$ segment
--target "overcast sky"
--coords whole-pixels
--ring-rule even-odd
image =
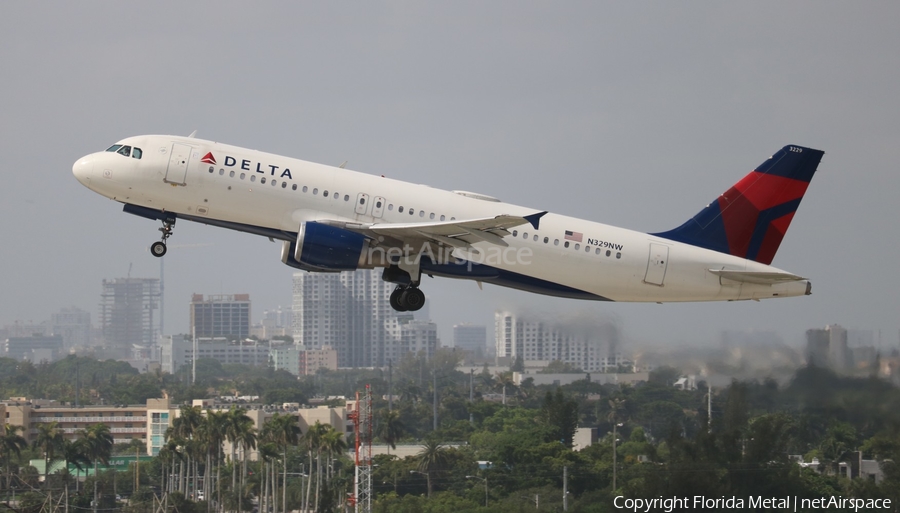
[[[900,333],[897,206],[900,86],[900,4],[893,2],[454,2],[408,3],[0,2],[0,214],[0,324],[44,320],[62,307],[76,306],[91,311],[95,325],[103,278],[158,276],[160,264],[146,249],[159,236],[157,223],[121,212],[121,205],[87,190],[70,173],[75,160],[127,136],[152,133],[186,135],[196,129],[199,137],[329,164],[438,187],[483,192],[509,202],[643,231],[660,231],[679,225],[787,143],[813,147],[827,152],[772,265],[812,279],[813,296],[757,302],[694,304],[615,304],[556,299],[462,281],[428,279],[422,284],[444,341],[450,343],[453,323],[471,322],[492,325],[495,309],[527,307],[552,313],[572,311],[617,318],[630,340],[674,345],[717,340],[722,329],[778,330],[788,342],[800,343],[806,329],[831,323],[881,332],[884,344],[896,344]],[[256,320],[265,309],[290,305],[292,270],[279,262],[280,245],[258,237],[180,221],[166,257],[166,332],[187,332],[190,294],[250,293]]]

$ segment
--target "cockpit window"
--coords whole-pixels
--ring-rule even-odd
[[[131,156],[133,158],[138,159],[142,159],[142,149],[135,147],[132,151],[132,146],[118,144],[114,144],[105,151],[110,152],[115,152],[127,157]]]

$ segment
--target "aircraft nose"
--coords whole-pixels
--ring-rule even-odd
[[[77,180],[84,185],[88,187],[94,168],[93,159],[89,156],[87,156],[77,160],[73,166],[73,173]]]

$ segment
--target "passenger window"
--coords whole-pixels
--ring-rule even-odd
[[[220,169],[219,172],[220,176],[223,176],[224,174],[224,169]]]
[[[340,198],[340,197],[339,193],[336,192],[332,194],[332,195],[335,200],[339,200]]]
[[[297,188],[297,184],[293,184],[292,186],[292,190],[295,191],[296,191],[298,187]]]
[[[312,191],[313,195],[317,195],[318,194],[318,190],[319,189],[315,188],[314,187]]]
[[[308,188],[307,186],[303,186],[302,191],[304,193],[308,192]]]
[[[131,147],[126,145],[127,146],[122,146],[116,153],[120,154],[124,156],[129,157],[131,152]]]
[[[231,172],[230,170],[229,177],[233,177],[235,176],[235,172],[232,170]]]
[[[430,214],[429,218],[433,220],[434,218],[435,220],[435,215],[434,213],[430,213]]]
[[[559,245],[559,239],[555,239],[554,241],[554,245],[557,246]]]
[[[445,215],[441,215],[440,218],[441,221],[444,221],[445,219]]]
[[[245,173],[241,173],[240,175],[240,179],[242,180],[245,179],[246,175]]]
[[[586,253],[589,253],[590,251],[590,246],[587,246],[586,244],[585,249]]]
[[[568,241],[567,241],[564,243],[564,247],[567,248],[570,246],[570,242]]]
[[[324,190],[323,193],[323,197],[327,197],[326,198],[330,195],[329,194],[327,190]]]
[[[282,188],[286,188],[287,184],[287,182],[282,182]]]
[[[391,211],[393,210],[393,204],[388,204],[388,210]]]
[[[410,216],[414,215],[415,211],[414,209],[410,208],[408,211]]]
[[[619,259],[621,258],[621,252],[617,252],[616,254],[616,258]]]
[[[398,211],[399,213],[403,213],[404,209],[404,207],[403,206],[399,206]]]
[[[270,183],[271,183],[273,187],[277,185],[277,181],[273,179]]]
[[[344,202],[349,201],[350,198],[349,195],[345,195],[344,198]]]
[[[533,237],[533,241],[537,242],[539,237],[537,236],[539,235],[534,235]]]
[[[455,217],[451,217],[450,220],[452,221],[457,219]]]
[[[263,177],[260,180],[261,185],[266,183],[266,179],[267,178]]]
[[[575,250],[579,250],[580,248],[580,244],[576,243],[574,247]]]
[[[609,250],[606,251],[606,256],[609,257],[611,256],[611,251]]]
[[[214,171],[214,167],[210,166],[209,169],[209,173],[213,173]]]
[[[360,206],[365,204],[365,197],[361,197],[359,201]]]
[[[596,255],[600,255],[601,253],[601,252],[600,248],[597,248],[595,252]]]
[[[139,148],[135,147],[134,149],[133,147],[132,157],[136,159],[141,159],[142,155],[142,150]]]
[[[523,239],[526,239],[527,241],[528,236],[527,232],[523,232]]]
[[[425,212],[424,211],[420,211],[419,214],[420,217],[424,217]]]
[[[549,241],[549,238],[548,237],[544,237],[543,241],[546,245]]]
[[[250,180],[251,182],[255,182],[256,180],[256,175],[251,175]]]
[[[380,208],[382,207],[382,203],[381,201],[377,201],[376,204],[376,208]]]

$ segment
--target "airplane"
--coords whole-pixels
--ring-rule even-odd
[[[161,238],[150,246],[150,253],[159,258],[167,253],[167,242],[178,218],[281,240],[281,261],[290,267],[311,272],[336,272],[381,268],[383,280],[396,284],[389,303],[397,311],[420,310],[427,299],[420,287],[423,276],[467,279],[556,297],[619,302],[677,302],[753,300],[810,295],[811,281],[770,265],[825,152],[797,145],[786,145],[683,224],[665,232],[644,233],[503,202],[493,196],[465,191],[446,191],[415,184],[195,138],[160,135],[133,136],[75,161],[72,174],[86,187],[123,205],[124,212],[161,222]]]

